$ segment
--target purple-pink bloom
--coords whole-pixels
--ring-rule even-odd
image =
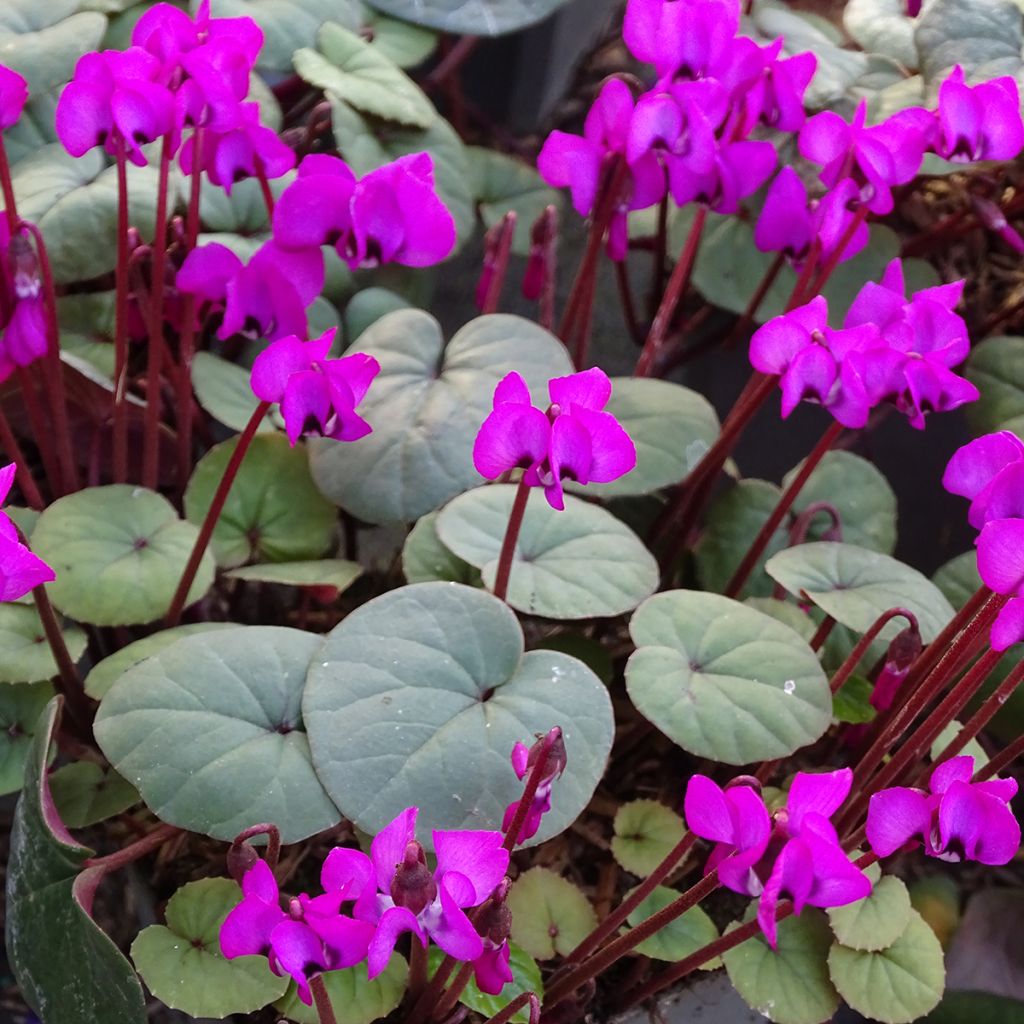
[[[29,93],[27,82],[19,73],[0,64],[0,131],[8,129],[17,122],[28,99]]]
[[[548,750],[545,768],[514,844],[518,845],[532,838],[537,832],[544,814],[551,810],[551,796],[554,783],[566,768],[567,758],[564,742],[558,729],[558,738],[550,745],[542,735],[529,749],[519,741],[514,745],[511,755],[511,764],[517,778],[523,781],[535,765],[543,749]],[[519,809],[521,801],[517,800],[507,806],[502,823],[502,832],[507,834]]]
[[[0,218],[0,381],[7,379],[17,367],[27,366],[46,354],[48,347],[47,327],[37,253],[26,229],[20,229],[11,237],[6,218]]]
[[[354,441],[371,433],[372,427],[355,411],[381,367],[375,358],[361,353],[334,359],[327,358],[337,330],[332,327],[318,338],[307,342],[293,335],[275,341],[256,357],[251,374],[251,389],[262,401],[279,403],[290,443],[295,446],[300,436],[321,436],[343,441]]]
[[[623,27],[623,39],[633,55],[640,60],[654,65],[660,78],[682,77],[695,79],[714,76],[722,62],[727,59],[739,26],[739,8],[735,0],[629,0]]]
[[[954,862],[971,860],[990,865],[1005,865],[1017,854],[1021,838],[1020,827],[1009,805],[1018,788],[1014,779],[994,779],[973,784],[974,758],[966,755],[953,758],[936,766],[931,774],[928,791],[897,786],[874,794],[870,800],[866,828],[867,841],[878,856],[885,857],[910,844],[923,843],[927,855]]]
[[[792,899],[796,915],[807,905],[822,907],[841,906],[862,899],[871,892],[871,881],[852,863],[840,845],[836,832],[829,819],[847,797],[853,777],[849,768],[822,774],[796,773],[784,808],[775,812],[773,827],[760,794],[741,780],[723,790],[705,776],[693,775],[686,791],[685,810],[687,825],[694,833],[717,843],[705,871],[717,868],[722,883],[737,892],[759,898],[757,917],[765,936],[774,949],[777,943],[776,906],[785,895]]]
[[[942,479],[943,487],[949,492],[971,500],[968,516],[970,524],[979,531],[989,519],[1024,517],[1024,443],[1013,432],[1005,430],[977,438],[963,446],[951,457]]]
[[[21,542],[17,529],[7,515],[0,510],[0,602],[15,601],[37,587],[56,578],[52,569]],[[12,463],[0,469],[0,505],[4,504],[15,479],[16,465]]]
[[[1024,639],[1024,518],[990,519],[982,529],[977,539],[977,566],[982,580],[993,592],[1012,597],[1000,611],[992,627],[989,641],[994,650],[1001,651]]]
[[[963,68],[958,64],[940,86],[936,127],[931,141],[936,153],[946,159],[964,163],[983,160],[1010,160],[1015,158],[1024,146],[1024,126],[1021,115],[1019,91],[1015,80],[1008,76],[991,79],[972,87],[965,84]]]
[[[500,833],[488,831],[432,831],[437,867],[432,871],[427,867],[425,853],[415,837],[417,808],[411,807],[402,812],[372,840],[370,858],[356,850],[337,848],[325,860],[322,878],[326,890],[362,888],[354,910],[355,917],[377,926],[368,951],[368,972],[371,979],[382,973],[401,934],[408,932],[425,948],[431,939],[445,952],[463,962],[477,961],[485,951],[484,943],[464,911],[486,901],[505,876],[509,860]]]
[[[558,511],[564,508],[562,481],[567,478],[581,484],[610,482],[630,471],[636,465],[635,445],[613,415],[603,410],[611,395],[611,381],[599,367],[549,381],[550,405],[546,412],[533,406],[527,385],[519,373],[511,372],[495,388],[493,409],[480,428],[473,449],[474,465],[483,477],[494,480],[513,469],[524,469],[523,482],[528,486],[542,486],[548,503]]]
[[[287,912],[281,908],[279,888],[269,867],[264,860],[258,860],[242,879],[243,900],[228,914],[221,927],[219,936],[221,951],[226,959],[252,955],[267,955],[270,968],[276,975],[289,974],[295,981],[300,999],[311,1006],[310,980],[322,972],[353,966],[365,958],[374,930],[372,924],[340,914],[341,902],[356,895],[342,890],[334,890],[312,899],[304,894],[289,901]]]
[[[505,878],[498,885],[490,897],[474,915],[474,923],[483,945],[483,952],[473,961],[474,979],[481,992],[493,995],[499,994],[506,984],[515,980],[510,965],[510,949],[508,940],[511,933],[512,914],[507,904],[507,897],[510,886],[509,878]]]

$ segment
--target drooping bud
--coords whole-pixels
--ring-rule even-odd
[[[920,654],[923,647],[922,639],[916,621],[894,638],[890,644],[881,670],[876,680],[870,699],[870,703],[877,711],[884,711],[891,707],[912,665]]]
[[[506,877],[495,889],[492,894],[476,913],[474,924],[479,935],[497,947],[509,939],[511,931],[512,913],[507,904],[507,897],[511,883],[510,879]]]
[[[228,871],[231,876],[240,886],[244,877],[260,858],[257,852],[252,845],[244,841],[240,842],[236,840],[230,847],[226,857]]]
[[[414,914],[419,914],[437,898],[437,884],[432,873],[427,866],[425,853],[422,846],[414,839],[407,844],[402,861],[397,867],[390,889],[390,895],[396,905],[408,909]]]
[[[526,763],[527,772],[531,770],[537,762],[543,750],[547,747],[547,755],[545,767],[542,778],[546,780],[552,780],[561,775],[567,765],[567,755],[561,728],[555,725],[546,735],[538,734],[536,742],[530,748]]]

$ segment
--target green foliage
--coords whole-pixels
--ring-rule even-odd
[[[647,877],[664,859],[682,838],[685,828],[680,816],[656,800],[641,799],[622,805],[616,813],[613,824],[614,835],[611,841],[612,853],[618,863],[626,870],[640,877]]]
[[[83,828],[105,820],[137,804],[141,799],[134,787],[116,772],[90,761],[76,761],[65,765],[50,775],[49,782],[53,799],[61,819],[69,828]]]
[[[906,885],[898,878],[892,875],[886,875],[876,882],[870,895],[854,903],[827,909],[830,926],[837,940],[848,948],[864,951],[879,951],[889,946],[903,934],[910,920],[911,912],[911,901]]]
[[[229,578],[246,581],[303,587],[334,587],[340,592],[348,588],[362,573],[362,567],[356,563],[340,559],[322,559],[307,561],[251,565],[229,571],[225,575]]]
[[[395,953],[381,974],[372,981],[368,980],[366,962],[348,968],[329,972],[323,975],[326,989],[339,1024],[367,1024],[386,1016],[399,1004],[406,988],[408,969],[407,960]],[[314,1007],[305,1005],[299,998],[295,985],[291,983],[285,996],[273,1005],[286,1018],[299,1024],[320,1024],[320,1019]]]
[[[576,885],[547,868],[534,867],[520,876],[511,887],[508,898],[508,906],[512,913],[512,939],[534,958],[542,961],[569,954],[597,925],[597,917],[589,901]]]
[[[35,682],[52,678],[57,674],[58,669],[35,606],[12,603],[0,604],[0,683]],[[62,630],[64,642],[72,659],[77,661],[85,651],[87,636],[81,629],[70,627]]]
[[[454,554],[442,542],[437,532],[438,512],[432,512],[420,518],[408,535],[402,551],[402,567],[406,580],[410,583],[417,583],[444,580],[462,583],[472,586],[483,586],[479,570]]]
[[[876,715],[876,711],[869,702],[875,686],[864,676],[852,675],[833,697],[833,716],[837,721],[853,724],[862,724],[872,721]]]
[[[16,792],[21,788],[26,758],[30,751],[38,722],[45,707],[53,695],[53,689],[48,682],[0,686],[0,795]]]
[[[704,910],[698,906],[694,906],[635,947],[637,953],[657,960],[679,962],[719,938],[718,928]],[[663,909],[681,895],[678,891],[664,886],[658,886],[627,918],[630,927],[635,927],[654,914]],[[715,958],[701,965],[701,970],[714,970],[721,965],[721,959]]]
[[[375,0],[374,6],[395,16],[449,33],[476,35],[497,35],[516,31],[543,19],[565,4],[568,0],[411,0]]]
[[[967,406],[968,420],[977,435],[1000,430],[1010,430],[1020,435],[1024,434],[1024,337],[990,337],[973,349],[964,374],[981,392],[980,400]]]
[[[510,941],[509,946],[510,957],[509,964],[514,979],[505,985],[499,995],[489,995],[481,992],[474,978],[471,978],[459,1001],[471,1010],[489,1019],[523,993],[533,992],[541,1001],[543,997],[543,982],[539,967],[534,959],[522,948]],[[432,945],[429,950],[429,972],[431,977],[444,958],[444,952]],[[528,1024],[531,1010],[527,1004],[511,1018],[517,1024]]]
[[[192,359],[192,380],[196,398],[200,406],[217,421],[235,431],[243,431],[259,404],[251,389],[248,370],[208,352],[198,352]],[[275,428],[272,415],[264,417],[258,428],[261,433],[273,432]]]

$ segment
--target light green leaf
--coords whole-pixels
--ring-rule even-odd
[[[226,841],[248,826],[270,820],[278,825],[285,844],[298,841],[336,824],[340,816],[314,775],[300,708],[307,667],[320,648],[320,636],[282,627],[252,626],[184,637],[125,672],[106,693],[95,723],[96,739],[113,766],[138,788],[148,806],[164,821]]]
[[[113,770],[90,761],[77,761],[65,765],[50,775],[49,781],[54,802],[61,819],[68,828],[83,828],[105,820],[139,803],[141,799],[134,787]]]
[[[817,542],[795,546],[778,553],[767,562],[766,571],[777,582],[797,597],[805,596],[841,624],[859,633],[865,633],[881,614],[894,607],[905,607],[916,615],[924,642],[929,644],[953,616],[953,609],[937,587],[919,572],[886,555],[848,544],[835,542]],[[904,627],[899,621],[892,621],[882,631],[880,637],[889,640]]]
[[[88,488],[57,500],[43,512],[33,535],[33,550],[56,571],[56,580],[47,586],[53,605],[74,619],[96,625],[123,625],[151,622],[166,613],[198,536],[198,528],[179,519],[171,503],[158,493],[128,484]],[[213,584],[214,560],[205,553],[185,604],[196,602]]]
[[[395,953],[381,974],[370,982],[367,976],[367,964],[364,962],[349,968],[327,972],[323,975],[326,989],[339,1024],[369,1024],[387,1015],[396,1008],[405,992],[408,974],[407,960]],[[275,1008],[286,1018],[299,1024],[321,1024],[315,1007],[307,1006],[300,1000],[293,982],[284,997],[275,1003]]]
[[[0,795],[16,792],[22,787],[25,762],[30,750],[40,716],[53,694],[53,687],[47,682],[0,686]]]
[[[929,755],[932,761],[936,761],[948,745],[957,738],[962,728],[962,723],[953,719],[940,733],[932,744]],[[968,755],[973,757],[976,771],[988,763],[988,755],[977,739],[971,739],[961,751],[960,755]]]
[[[481,482],[472,461],[472,448],[479,427],[491,409],[493,392],[498,381],[514,368],[540,396],[550,378],[572,371],[564,346],[550,333],[523,318],[509,315],[488,315],[469,322],[446,346],[437,320],[420,309],[407,309],[388,314],[369,327],[358,340],[358,350],[377,358],[382,368],[359,410],[374,432],[351,446],[329,441],[314,441],[311,446],[311,467],[316,484],[327,497],[364,522],[379,523],[414,520]]]
[[[967,409],[969,421],[974,432],[979,435],[1000,430],[1011,430],[1019,436],[1024,435],[1024,337],[996,337],[987,339],[972,350],[964,375],[982,392],[980,401],[970,404]]]
[[[204,410],[225,426],[240,432],[244,429],[259,404],[251,389],[249,372],[242,367],[208,352],[198,352],[192,359],[192,381],[197,401]],[[271,433],[276,429],[270,415],[264,417],[258,428],[259,433]]]
[[[718,928],[704,910],[696,905],[636,946],[634,952],[653,959],[674,962],[679,962],[719,938]],[[667,906],[681,895],[678,891],[664,886],[658,886],[627,918],[629,925],[635,927]],[[713,970],[721,966],[721,958],[714,958],[701,965],[700,970]]]
[[[481,992],[476,983],[475,976],[471,978],[459,1000],[463,1005],[489,1019],[522,994],[532,992],[542,1001],[543,997],[543,982],[539,967],[528,953],[511,941],[509,947],[509,965],[514,980],[506,983],[499,995],[489,995]],[[432,946],[428,950],[430,978],[446,955],[439,948]],[[528,1024],[530,1017],[530,1006],[526,1005],[510,1018],[517,1024]]]
[[[18,121],[3,133],[9,161],[13,166],[42,147],[57,141],[55,125],[55,112],[57,97],[55,91],[48,94],[31,96],[24,108]]]
[[[380,50],[388,59],[399,67],[405,69],[417,67],[433,54],[438,44],[438,34],[410,22],[385,16],[367,8],[365,12],[363,29],[371,31],[370,41],[373,47]]]
[[[869,680],[861,676],[852,675],[833,696],[833,717],[840,722],[855,724],[862,724],[872,721],[876,716],[876,710],[869,704],[874,687]]]
[[[219,566],[234,567],[251,560],[286,562],[318,558],[328,550],[335,536],[337,513],[318,491],[311,480],[307,456],[303,447],[291,448],[285,435],[274,433],[256,436],[244,458],[213,533],[211,547]],[[197,464],[185,493],[184,503],[187,519],[199,525],[203,520],[237,443],[237,437],[214,447]],[[335,441],[328,441],[329,445],[350,448]]]
[[[656,800],[642,799],[622,805],[616,813],[613,824],[614,835],[611,841],[612,853],[618,863],[626,870],[642,878],[647,877],[664,859],[682,838],[685,829],[681,816]]]
[[[253,176],[234,183],[230,195],[221,187],[204,178],[201,185],[200,201],[203,227],[210,232],[236,233],[245,236],[254,236],[271,230],[265,200],[259,179]],[[275,199],[295,180],[295,172],[290,172],[268,182],[271,192]],[[182,202],[187,203],[191,187],[191,181],[183,176],[179,182]]]
[[[512,913],[512,939],[537,960],[549,960],[558,955],[567,955],[597,926],[597,916],[586,896],[573,883],[545,867],[535,867],[520,875],[509,891],[508,905]]]
[[[260,564],[248,566],[232,570],[225,574],[229,578],[257,582],[304,587],[334,587],[340,592],[348,588],[362,573],[362,567],[356,563],[339,559],[323,559],[297,562]]]
[[[221,622],[202,622],[164,629],[132,643],[97,663],[89,673],[84,682],[84,686],[88,695],[99,702],[115,681],[131,667],[158,653],[179,639],[193,634],[235,628],[238,624]]]
[[[657,563],[637,536],[624,524],[602,508],[566,495],[564,511],[553,510],[538,487],[531,490],[516,546],[506,601],[517,610],[554,619],[586,619],[627,613],[656,590],[658,583]],[[499,557],[517,488],[513,485],[490,485],[457,497],[442,510],[437,521],[438,538],[456,555],[481,570],[486,587],[494,587]]]
[[[410,304],[405,298],[387,289],[374,287],[361,290],[354,295],[346,307],[344,313],[345,335],[355,343],[367,328],[387,314],[399,310],[409,308]]]
[[[220,928],[228,914],[241,899],[239,886],[227,878],[207,878],[185,884],[168,901],[165,913],[167,925],[150,925],[138,935],[131,947],[132,959],[151,992],[166,1005],[195,1017],[223,1018],[230,1014],[254,1012],[283,995],[290,983],[287,975],[280,977],[270,971],[266,957],[255,955],[226,960],[220,952],[219,939]]]
[[[888,947],[876,952],[856,950],[837,943],[828,955],[829,974],[840,994],[853,1009],[871,1019],[886,1024],[909,1024],[931,1011],[941,1000],[945,982],[945,974],[942,947],[931,929],[916,911],[910,910],[908,923],[900,936]]]
[[[334,22],[327,22],[317,34],[317,50],[303,48],[293,54],[293,64],[299,76],[309,84],[330,92],[361,112],[420,129],[428,129],[436,116],[433,106],[416,84],[377,47],[373,46],[355,33]]]
[[[483,585],[480,571],[455,555],[442,543],[437,533],[436,524],[439,513],[432,512],[420,518],[408,535],[402,551],[402,569],[408,583],[418,583],[436,581],[452,581],[476,587]]]
[[[50,23],[44,27],[39,24],[40,14],[33,15],[29,22],[40,27],[19,29],[15,25],[21,20],[22,12],[6,10],[0,13],[0,56],[4,65],[20,74],[27,80],[31,95],[40,96],[57,88],[71,79],[77,60],[86,53],[98,48],[106,28],[106,19],[100,14],[93,12],[81,12]],[[36,5],[47,22],[52,15],[47,9],[57,4]]]
[[[824,912],[806,907],[799,917],[792,916],[778,922],[778,950],[774,952],[760,933],[726,952],[723,957],[730,981],[749,1006],[778,1024],[818,1024],[831,1018],[842,1002],[829,977],[827,958],[832,936]],[[725,930],[727,934],[739,925],[734,924]]]
[[[884,950],[902,935],[910,920],[911,910],[910,896],[905,884],[896,876],[886,875],[876,882],[870,895],[854,903],[830,908],[826,911],[832,931],[838,942],[853,949],[868,951]]]
[[[931,0],[919,17],[915,34],[915,41],[920,57],[920,66],[926,81],[934,91],[954,65],[961,64],[969,80],[983,80],[1002,75],[1018,75],[1024,66],[1020,55],[1024,44],[1024,24],[1019,7],[1010,0],[971,0],[970,4],[958,0]]]
[[[816,656],[803,638],[782,623],[749,607],[726,598],[704,592],[680,590],[659,594],[644,602],[632,617],[629,633],[637,647],[626,666],[627,693],[641,714],[679,745],[695,755],[731,764],[742,764],[786,756],[820,738],[831,722],[832,702],[828,682]]]
[[[374,6],[395,16],[448,33],[491,36],[517,31],[545,18],[565,4],[568,0],[374,0]]]
[[[937,570],[932,578],[934,583],[956,609],[961,609],[980,587],[982,583],[977,567],[977,553],[973,549],[951,559]]]
[[[0,605],[0,683],[36,682],[57,676],[58,670],[35,606],[6,603]],[[81,629],[72,627],[61,630],[64,642],[73,661],[77,661],[84,652],[87,644],[87,636]]]
[[[882,54],[895,60],[908,69],[917,68],[918,55],[914,39],[915,19],[908,17],[905,0],[848,0],[843,11],[843,25],[852,37],[865,52]]]
[[[613,736],[613,721],[607,689],[582,662],[552,650],[524,652],[523,633],[511,609],[490,595],[458,584],[437,582],[404,587],[379,597],[351,613],[332,631],[311,666],[302,706],[317,774],[343,813],[367,833],[375,834],[408,805],[419,805],[420,841],[427,843],[430,829],[496,829],[509,803],[521,797],[522,787],[508,760],[515,742],[531,743],[533,735],[561,726],[568,755],[567,769],[554,785],[553,805],[532,842],[541,842],[566,829],[586,807],[603,772]]]

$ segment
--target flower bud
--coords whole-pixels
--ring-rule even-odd
[[[228,871],[232,878],[240,885],[244,877],[259,859],[258,853],[248,842],[235,840],[229,848],[226,859]]]
[[[478,910],[474,922],[478,934],[496,947],[500,946],[511,936],[512,914],[507,904],[507,897],[511,882],[507,877],[495,888],[493,893]]]
[[[413,840],[406,847],[402,862],[397,866],[390,890],[390,894],[396,905],[408,909],[414,914],[419,914],[434,901],[437,895],[437,885],[432,872],[427,868],[425,853],[422,847],[417,841]]]

